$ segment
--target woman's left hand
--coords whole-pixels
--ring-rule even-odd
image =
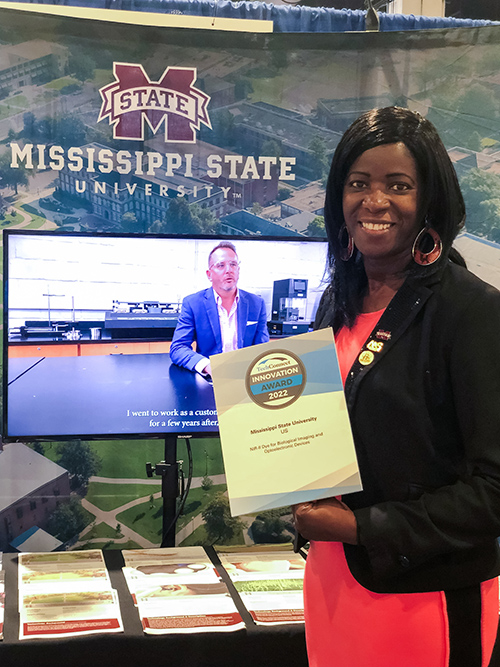
[[[310,502],[307,502],[292,506],[296,529],[307,540],[345,542],[351,544],[357,544],[357,524],[355,516],[351,509],[341,501],[334,498],[328,498]]]

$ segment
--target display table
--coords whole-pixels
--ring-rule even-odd
[[[3,554],[3,565],[6,575],[6,599],[4,641],[0,641],[0,666],[5,667],[24,667],[29,664],[38,667],[50,667],[66,665],[70,667],[137,667],[141,665],[177,665],[181,667],[308,667],[303,624],[266,627],[254,625],[249,614],[234,591],[227,575],[222,570],[221,574],[226,582],[246,626],[245,630],[223,633],[208,632],[204,633],[150,636],[143,633],[138,613],[134,606],[121,570],[124,564],[121,551],[110,550],[103,552],[112,583],[118,593],[124,628],[124,633],[95,635],[58,639],[18,640],[19,629],[17,575],[17,554]],[[500,636],[497,640],[489,667],[500,667]],[[213,550],[208,551],[214,561]],[[360,629],[360,642],[364,636]]]
[[[30,665],[38,667],[94,667],[137,667],[141,666],[222,667],[307,667],[303,624],[267,627],[255,626],[246,610],[237,596],[231,592],[246,626],[245,630],[222,633],[209,632],[205,633],[150,636],[145,635],[121,570],[124,564],[121,551],[110,550],[103,552],[113,586],[118,592],[124,628],[124,633],[95,635],[58,639],[18,640],[19,625],[17,585],[17,554],[3,554],[3,565],[6,575],[6,599],[4,641],[0,643],[0,664],[4,667],[24,667]],[[227,574],[222,573],[223,578],[228,582]],[[213,557],[213,550],[207,549]]]

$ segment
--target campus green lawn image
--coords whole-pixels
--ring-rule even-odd
[[[8,98],[8,106],[16,108],[16,111],[28,108],[30,106],[30,102],[26,96],[21,94],[19,94],[12,97]]]
[[[152,503],[149,499],[141,505],[137,505],[117,515],[117,519],[121,524],[133,526],[135,531],[153,543],[161,542],[163,507],[162,498],[158,497]],[[207,493],[200,488],[195,488],[190,490],[183,513],[177,523],[177,534],[181,533],[181,544],[183,544],[182,536],[191,534],[202,522],[201,513],[214,497],[217,492],[225,491],[225,485],[214,485]],[[185,526],[188,530],[182,531]]]
[[[92,482],[89,486],[86,496],[86,500],[102,510],[107,511],[113,510],[125,504],[161,491],[161,485],[144,485],[131,483],[111,484],[103,482]]]
[[[181,546],[191,546],[206,545],[210,545],[210,541],[208,537],[205,525],[202,524],[198,527],[184,540],[182,542]],[[243,544],[243,537],[238,538],[237,544]]]
[[[15,228],[25,221],[23,217],[20,212],[10,213],[4,214],[4,217],[0,221],[1,226],[6,229],[11,228]]]
[[[59,91],[66,87],[70,85],[79,84],[78,80],[75,79],[69,76],[65,76],[51,81],[49,83],[45,84],[45,88],[53,90]]]
[[[97,89],[113,81],[113,72],[109,69],[94,69],[94,77],[92,82]]]
[[[132,540],[123,541],[119,541],[121,533],[105,523],[93,524],[88,530],[81,532],[79,549],[107,549],[111,548],[122,549],[137,549],[141,546]]]
[[[13,212],[5,213],[0,220],[0,229],[56,229],[57,225],[53,222],[47,220],[44,216],[39,215],[38,211],[28,204],[22,204],[18,202],[13,206]]]
[[[9,117],[13,114],[13,111],[8,107],[4,104],[0,104],[0,120],[2,120]]]
[[[89,443],[92,451],[100,457],[101,461],[98,476],[109,478],[142,478],[147,481],[146,470],[146,462],[150,462],[154,465],[164,459],[164,442],[160,439],[144,440],[126,440],[94,441]],[[202,438],[190,440],[193,457],[193,477],[220,474],[224,472],[220,442],[217,438]],[[186,443],[185,439],[178,439],[177,444],[177,459],[183,461],[183,468],[187,476],[188,470],[188,456]],[[160,478],[156,477],[157,482],[160,483]],[[58,443],[53,443],[55,447]]]
[[[145,465],[148,460],[155,463],[163,458],[164,446],[162,440],[112,440],[110,441],[93,441],[89,443],[92,450],[102,460],[98,475],[107,478],[140,478],[147,479]]]
[[[49,442],[36,445],[37,450],[48,458],[69,468],[72,464],[71,450],[81,453],[73,458],[81,462],[83,456],[92,462],[94,469],[86,487],[78,489],[81,505],[89,516],[88,524],[72,548],[109,548],[109,544],[121,548],[135,548],[157,546],[162,542],[163,502],[161,496],[161,477],[148,478],[146,474],[146,461],[154,465],[164,459],[164,441],[159,440],[126,440],[92,441],[84,444],[79,441]],[[192,484],[183,511],[176,525],[178,543],[183,543],[194,532],[208,544],[206,534],[198,531],[203,524],[201,514],[217,494],[225,493],[226,489],[220,442],[217,438],[190,439],[193,461],[193,475]],[[177,442],[177,460],[181,462],[187,478],[189,468],[186,441],[180,438]],[[130,547],[123,546],[130,543],[135,543]],[[239,543],[243,543],[242,535]]]
[[[207,534],[206,526],[203,524],[197,528],[185,539],[181,542],[180,546],[195,546],[202,545],[207,546],[212,544]],[[224,546],[240,546],[245,544],[244,536],[242,530],[240,530],[229,540],[225,542]]]
[[[117,530],[113,528],[107,524],[102,523],[92,525],[89,529],[82,532],[81,539],[88,539],[105,538],[112,539],[117,536]]]
[[[92,540],[85,544],[79,543],[79,545],[75,548],[79,550],[95,549],[108,550],[108,549],[123,550],[140,549],[141,545],[138,544],[132,540],[122,541],[117,541],[115,538],[104,541]]]

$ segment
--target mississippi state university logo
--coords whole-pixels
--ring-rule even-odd
[[[103,100],[98,122],[107,118],[113,127],[113,135],[114,139],[137,140],[144,140],[144,122],[148,123],[155,134],[164,122],[165,142],[196,143],[196,132],[202,123],[211,129],[207,108],[210,97],[192,85],[196,79],[197,68],[167,67],[159,81],[151,81],[142,66],[138,64],[114,63],[115,81],[99,90]]]
[[[252,363],[247,371],[245,380],[247,393],[254,402],[262,407],[270,409],[281,409],[295,402],[301,396],[306,384],[306,370],[300,358],[288,351],[278,350],[272,350],[257,357]]]

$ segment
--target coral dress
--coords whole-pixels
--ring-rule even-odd
[[[448,667],[450,651],[446,595],[443,591],[406,594],[380,594],[371,592],[359,584],[350,573],[341,543],[312,541],[307,560],[304,586],[307,647],[310,667]],[[353,330],[344,328],[337,335],[336,342],[343,382],[359,351],[378,321],[383,311],[359,315]],[[483,649],[482,667],[487,667],[495,641],[498,622],[498,578],[481,583],[481,642]]]

